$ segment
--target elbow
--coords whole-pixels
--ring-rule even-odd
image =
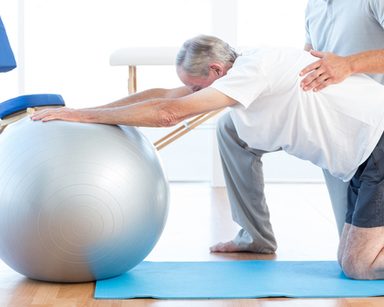
[[[177,112],[171,109],[167,108],[161,108],[159,111],[159,127],[171,127],[179,123],[182,119]]]

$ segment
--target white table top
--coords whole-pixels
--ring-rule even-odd
[[[123,65],[127,66],[146,65],[174,65],[179,48],[173,47],[131,47],[115,50],[110,56],[110,65],[115,66],[121,66]]]

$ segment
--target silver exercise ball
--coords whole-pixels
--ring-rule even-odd
[[[83,282],[113,277],[123,273],[135,266],[147,256],[158,240],[164,227],[168,211],[169,188],[155,149],[151,143],[135,128],[106,125],[73,123],[64,121],[34,122],[27,117],[6,128],[0,136],[0,258],[15,270],[29,278],[47,281],[62,282]]]

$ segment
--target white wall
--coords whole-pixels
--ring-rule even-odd
[[[8,38],[10,42],[11,46],[14,51],[17,60],[18,54],[19,45],[18,38],[18,21],[19,23],[18,14],[18,2],[14,0],[0,0],[0,15],[6,29]],[[14,97],[18,92],[18,69],[15,69],[6,73],[0,73],[0,102]]]
[[[109,102],[127,95],[127,67],[110,67],[108,58],[113,51],[122,47],[137,46],[179,46],[185,39],[201,33],[217,35],[236,46],[289,45],[302,48],[304,41],[304,26],[303,21],[305,0],[139,0],[35,0],[31,1],[19,0],[2,0],[0,6],[3,20],[7,27],[13,48],[22,66],[13,72],[0,75],[0,96],[2,100],[24,93],[61,93],[69,107],[87,107]],[[170,180],[210,180],[214,169],[217,172],[217,160],[212,160],[212,155],[218,155],[214,150],[214,122],[210,121],[160,152]],[[290,181],[323,180],[318,169],[283,153],[268,154],[264,159],[265,173],[267,180]],[[171,87],[181,85],[172,67],[139,67],[138,90],[153,87]],[[165,134],[168,129],[142,129],[152,141]],[[220,176],[216,176],[215,182],[220,184]],[[19,15],[18,12],[24,12],[24,17]]]

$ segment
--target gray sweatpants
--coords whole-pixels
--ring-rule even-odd
[[[234,240],[241,250],[259,253],[272,253],[276,251],[277,246],[270,220],[269,211],[266,202],[264,191],[264,182],[261,157],[266,152],[248,147],[246,143],[239,138],[229,113],[225,113],[219,120],[217,126],[217,135],[220,153],[226,185],[232,213],[233,220],[242,227]],[[339,234],[344,224],[347,206],[347,184],[327,174],[325,176],[338,226]]]

